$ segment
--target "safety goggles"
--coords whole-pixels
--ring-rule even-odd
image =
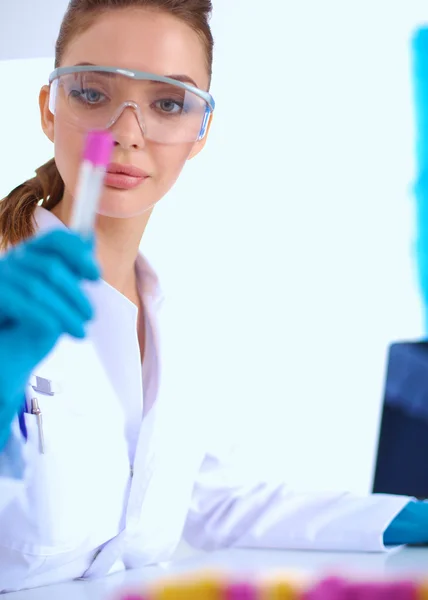
[[[210,94],[190,84],[171,78],[144,72],[109,67],[84,65],[72,67],[61,67],[53,71],[49,77],[50,89],[49,108],[51,113],[66,120],[80,129],[85,131],[111,128],[117,121],[126,109],[134,110],[140,127],[145,139],[164,144],[178,144],[198,141],[204,138],[215,104],[214,100]]]

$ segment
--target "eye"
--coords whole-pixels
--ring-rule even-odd
[[[169,99],[163,99],[156,102],[155,105],[158,108],[164,113],[175,114],[179,113],[183,111],[183,105],[175,100]]]
[[[106,97],[103,93],[93,88],[85,88],[87,89],[72,90],[70,94],[72,97],[82,101],[90,105],[97,104],[104,101]]]

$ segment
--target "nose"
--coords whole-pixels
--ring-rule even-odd
[[[145,145],[144,130],[138,108],[131,105],[127,105],[122,108],[118,114],[114,116],[112,122],[109,126],[110,131],[113,136],[115,146],[119,146],[126,150],[141,150]]]

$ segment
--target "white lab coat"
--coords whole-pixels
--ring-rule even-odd
[[[139,567],[170,559],[184,533],[189,542],[206,550],[224,546],[383,551],[382,535],[386,527],[408,502],[408,498],[381,496],[361,498],[346,493],[300,494],[288,488],[286,484],[252,481],[247,471],[236,469],[214,449],[223,436],[222,425],[215,420],[217,412],[203,401],[208,382],[192,371],[194,365],[179,356],[180,340],[162,344],[163,335],[171,335],[171,328],[156,276],[142,256],[137,265],[148,330],[144,386],[137,335],[137,307],[104,282],[87,287],[96,308],[96,320],[90,325],[87,339],[79,342],[64,336],[54,350],[33,374],[51,380],[57,390],[53,397],[36,392],[28,385],[28,399],[36,395],[43,415],[45,454],[40,453],[37,420],[33,414],[25,415],[29,438],[24,453],[27,465],[22,485],[10,487],[10,478],[0,477],[0,591],[8,591],[79,578],[101,577],[121,569]],[[62,226],[55,216],[39,207],[35,216],[40,231]]]

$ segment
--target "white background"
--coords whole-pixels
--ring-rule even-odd
[[[408,37],[413,26],[425,18],[423,2],[375,0],[214,0],[213,29],[217,43],[212,91],[218,106],[208,145],[202,155],[190,163],[173,191],[157,208],[142,247],[158,269],[165,288],[189,327],[189,337],[183,341],[183,356],[197,338],[199,357],[213,366],[213,378],[207,382],[207,392],[223,406],[225,417],[234,424],[239,442],[252,456],[296,486],[364,491],[370,490],[377,439],[387,345],[395,339],[419,337],[423,332],[421,306],[413,262],[413,199],[409,191],[414,171],[411,93],[408,64]],[[1,149],[0,197],[33,173],[34,168],[51,158],[53,149],[40,130],[37,95],[53,66],[52,49],[65,1],[55,0],[0,1]]]

